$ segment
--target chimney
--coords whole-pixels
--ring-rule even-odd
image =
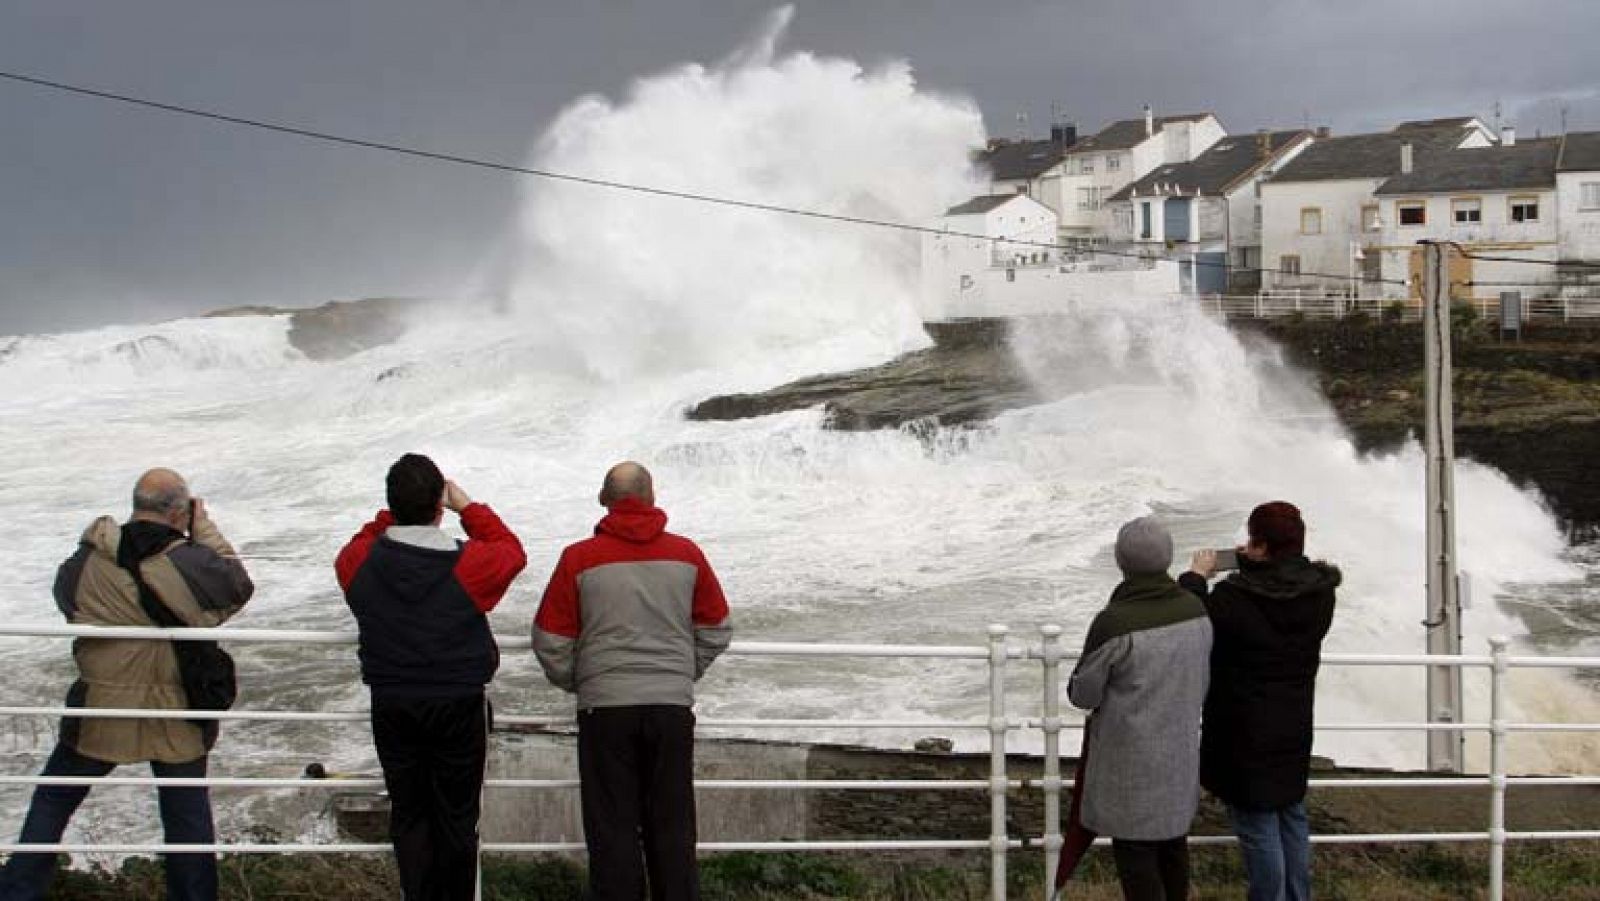
[[[1265,129],[1261,129],[1257,131],[1256,141],[1258,158],[1264,160],[1271,156],[1271,133]]]
[[[1325,126],[1318,126],[1314,132],[1315,138],[1320,140],[1329,138],[1331,135],[1331,130],[1329,126],[1323,125]]]
[[[1502,146],[1514,146],[1516,142],[1515,137],[1515,129],[1511,126],[1505,126],[1501,128],[1501,142]]]
[[[1400,174],[1412,174],[1414,167],[1414,156],[1413,145],[1407,142],[1400,145]]]
[[[1051,139],[1058,148],[1065,149],[1076,143],[1076,125],[1071,123],[1061,123],[1051,126]]]
[[[1145,131],[1147,137],[1153,136],[1155,129],[1153,111],[1151,106],[1146,104],[1143,108]]]

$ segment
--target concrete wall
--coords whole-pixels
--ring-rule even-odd
[[[1557,219],[1561,258],[1569,260],[1600,261],[1600,208],[1582,208],[1582,184],[1600,184],[1600,172],[1568,172],[1557,175]]]
[[[1086,266],[1074,267],[1055,265],[989,269],[976,274],[965,289],[948,283],[925,305],[924,318],[935,319],[1046,315],[1068,311],[1076,304],[1090,303],[1132,295],[1170,294],[1180,289],[1177,263],[1159,262],[1152,269],[1090,272]]]

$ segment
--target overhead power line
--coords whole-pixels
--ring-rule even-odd
[[[0,71],[0,79],[73,94],[324,142],[397,154],[409,157],[505,173],[735,208],[917,233],[1004,243],[1013,246],[1057,250],[1139,260],[1189,263],[1198,267],[1228,268],[1238,272],[1275,273],[1279,270],[1195,259],[1185,260],[1055,242],[1011,239],[947,230],[930,226],[883,220],[624,182],[517,165],[343,135],[298,126],[245,117],[76,85],[8,71]],[[1373,284],[1408,286],[1408,281],[1334,273],[1298,272],[1297,276]]]

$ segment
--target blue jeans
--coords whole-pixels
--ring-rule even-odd
[[[201,787],[159,787],[160,812],[166,844],[213,844],[214,829],[207,788]],[[36,787],[18,844],[58,844],[70,819],[91,788],[86,785],[43,785]],[[218,886],[215,854],[168,854],[165,869],[168,901],[216,901]],[[34,901],[44,897],[55,874],[56,855],[52,853],[13,853],[0,876],[0,901]],[[106,777],[117,765],[81,755],[64,743],[58,743],[41,774],[47,776]],[[152,771],[157,778],[196,778],[206,776],[207,758],[203,756],[193,761],[175,764],[151,761]]]
[[[1248,878],[1248,901],[1308,901],[1310,897],[1310,852],[1309,827],[1303,801],[1282,808],[1260,811],[1228,806],[1229,816],[1240,847]]]

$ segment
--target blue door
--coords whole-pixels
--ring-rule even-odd
[[[1196,264],[1195,281],[1197,293],[1204,294],[1223,294],[1227,292],[1228,282],[1228,267],[1225,253],[1202,253],[1197,255]]]
[[[1168,241],[1190,241],[1190,198],[1176,198],[1170,197],[1165,200],[1164,207],[1164,238]]]

